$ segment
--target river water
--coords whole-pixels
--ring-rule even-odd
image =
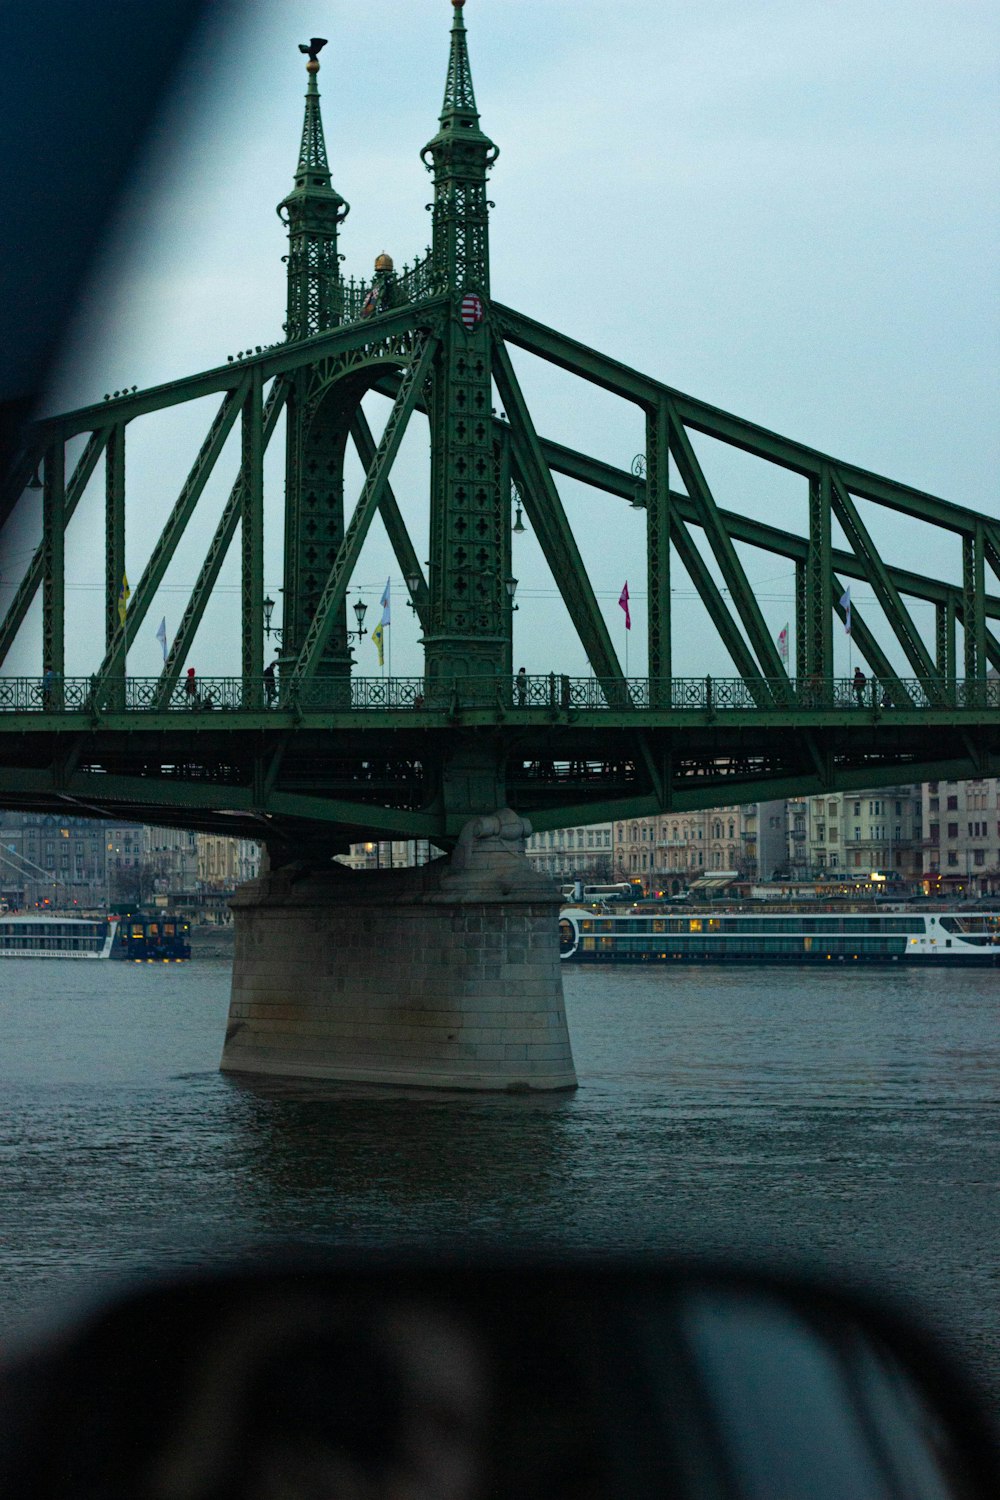
[[[704,1250],[831,1272],[913,1301],[958,1349],[1000,1410],[1000,982],[995,972],[664,969],[571,969],[565,974],[567,1011],[581,1087],[573,1096],[471,1096],[238,1080],[217,1072],[228,999],[229,965],[217,960],[157,966],[4,960],[0,970],[0,1335],[19,1333],[72,1298],[152,1267],[189,1265],[245,1246],[288,1242],[402,1245],[482,1241],[596,1249]]]

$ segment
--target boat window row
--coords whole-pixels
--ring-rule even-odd
[[[42,925],[29,919],[24,921],[3,922],[0,926],[0,938],[10,935],[21,937],[28,936],[39,939],[75,937],[105,938],[108,925],[103,921],[88,922],[82,921],[75,921],[68,923],[47,922]]]
[[[814,957],[890,957],[903,955],[906,948],[905,937],[875,936],[829,937],[763,935],[743,938],[732,944],[733,957],[743,958],[810,954]],[[632,955],[663,958],[706,954],[704,934],[668,934],[665,946],[644,936],[584,936],[580,946],[583,953],[606,953],[619,958]],[[712,953],[723,958],[728,946],[724,939],[711,945]]]
[[[62,952],[91,952],[99,950],[103,945],[105,936],[71,936],[61,937],[33,934],[20,936],[4,933],[0,938],[0,951],[55,953]]]
[[[582,933],[615,933],[621,941],[629,935],[656,934],[748,935],[813,934],[850,935],[873,934],[923,935],[926,930],[925,919],[912,916],[873,916],[851,917],[828,915],[812,917],[783,916],[664,917],[597,918],[582,920],[579,924]]]

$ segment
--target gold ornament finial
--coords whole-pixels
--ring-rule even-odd
[[[374,268],[376,272],[391,272],[394,268],[394,263],[392,258],[387,252],[382,252],[375,258]]]

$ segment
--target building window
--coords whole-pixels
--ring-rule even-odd
[[[957,866],[958,862],[958,857],[957,853],[953,851],[949,851],[947,855],[947,862],[948,866],[953,867]]]
[[[947,810],[951,811],[953,810],[957,810],[958,806],[958,800],[957,795],[949,795],[947,798]]]
[[[949,838],[958,838],[958,826],[957,822],[951,822],[947,825],[948,835]]]
[[[985,863],[985,849],[978,848],[973,851],[973,863],[977,866],[983,866]]]

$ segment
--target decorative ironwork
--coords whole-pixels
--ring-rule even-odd
[[[312,53],[306,66],[308,77],[304,121],[294,187],[276,210],[288,228],[286,336],[292,341],[311,336],[336,326],[342,315],[338,230],[349,211],[349,205],[332,187],[320,109],[317,79],[320,64]]]
[[[784,678],[769,680],[770,701],[763,701],[757,683],[740,678],[628,678],[623,685],[618,678],[576,677],[554,673],[522,676],[472,675],[441,680],[424,677],[352,677],[349,698],[342,696],[342,676],[280,677],[276,707],[329,714],[332,704],[347,710],[423,710],[435,720],[443,709],[493,707],[504,717],[512,710],[534,713],[726,713],[774,716],[789,690],[795,709],[805,714],[862,715],[875,718],[1000,709],[1000,679],[958,679],[943,694],[941,679],[866,678],[860,691],[855,678],[789,680]],[[174,684],[165,699],[161,678],[128,677],[120,699],[92,677],[62,679],[53,677],[0,677],[0,710],[11,712],[102,712],[222,710],[258,713],[264,700],[264,677],[198,677],[193,698],[183,680]],[[363,635],[363,613],[352,636]]]

